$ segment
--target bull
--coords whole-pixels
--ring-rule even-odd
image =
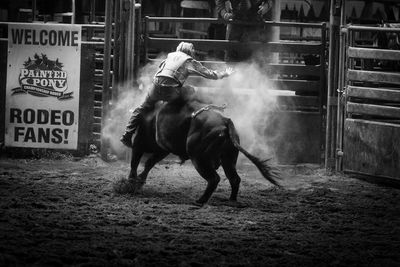
[[[208,105],[195,99],[186,100],[179,99],[166,103],[159,104],[155,109],[145,112],[140,126],[133,141],[129,177],[128,181],[137,189],[141,188],[145,183],[150,170],[170,153],[177,155],[183,161],[190,159],[198,173],[207,181],[207,186],[201,197],[193,203],[201,207],[208,201],[218,185],[220,178],[216,170],[222,166],[231,187],[230,201],[236,202],[241,179],[237,172],[236,167],[239,152],[243,153],[258,169],[264,178],[276,186],[280,186],[276,179],[280,177],[278,170],[269,164],[269,160],[263,160],[251,154],[240,145],[239,135],[232,121],[216,110],[214,105]],[[137,176],[138,165],[144,153],[151,153],[144,165],[143,171]]]

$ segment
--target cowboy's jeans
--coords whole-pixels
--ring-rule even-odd
[[[166,86],[159,84],[156,79],[147,95],[143,103],[133,111],[128,123],[126,127],[124,136],[128,135],[127,138],[131,138],[138,126],[142,117],[143,112],[152,110],[158,101],[164,101],[169,102],[175,99],[180,98],[186,98],[194,93],[194,89],[190,86]]]

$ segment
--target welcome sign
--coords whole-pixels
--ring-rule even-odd
[[[76,149],[78,142],[79,94],[81,47],[81,27],[76,25],[40,24],[10,24],[8,31],[8,60],[6,98],[6,131],[5,142],[6,146],[19,147],[63,149]]]

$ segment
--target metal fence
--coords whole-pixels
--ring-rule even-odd
[[[395,50],[376,44],[364,45],[360,37],[367,33],[378,38],[386,38],[392,36],[397,43],[400,33],[400,28],[357,26],[351,25],[343,28],[345,40],[343,50],[345,54],[340,66],[341,74],[340,88],[343,89],[339,92],[342,100],[338,122],[338,150],[343,157],[339,157],[339,170],[365,174],[399,179],[400,167],[400,68],[400,50]]]

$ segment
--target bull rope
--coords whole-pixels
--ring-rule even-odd
[[[204,111],[207,111],[211,109],[217,110],[223,112],[224,110],[227,106],[228,105],[224,104],[221,106],[220,106],[213,104],[209,104],[192,113],[191,117],[194,118],[198,115]]]

